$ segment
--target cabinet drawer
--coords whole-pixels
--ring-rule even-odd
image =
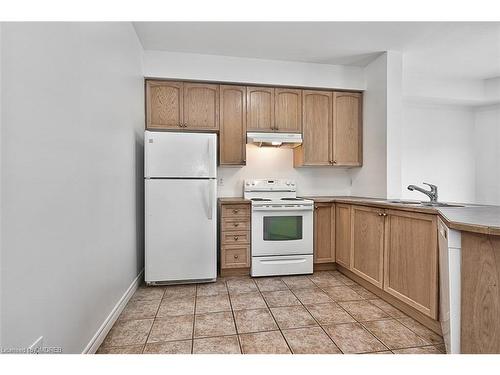
[[[221,233],[222,240],[222,244],[227,245],[225,244],[229,245],[234,244],[234,245],[241,244],[249,244],[250,242],[250,232],[248,231],[225,231]]]
[[[241,268],[250,266],[249,261],[250,247],[247,245],[243,246],[223,246],[221,254],[221,268]]]
[[[223,216],[222,221],[222,229],[223,231],[227,231],[244,230],[242,231],[250,230],[250,222],[249,217],[236,217],[224,218]]]
[[[236,204],[234,205],[222,205],[222,217],[240,217],[245,216],[245,217],[250,215],[250,206],[247,204]]]

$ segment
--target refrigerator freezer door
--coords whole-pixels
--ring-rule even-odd
[[[146,213],[145,224],[145,279],[147,283],[158,282],[171,282],[197,280],[212,280],[216,278],[216,179],[190,179],[186,180],[172,179],[146,179],[145,184],[145,209]]]
[[[216,156],[217,148],[215,134],[193,133],[154,132],[145,131],[145,178],[212,178],[216,177],[216,166],[217,160]]]

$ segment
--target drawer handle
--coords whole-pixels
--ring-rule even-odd
[[[238,227],[239,225],[239,223],[234,223],[233,225],[234,227]]]
[[[234,255],[234,259],[238,259],[239,256],[238,255]]]
[[[236,214],[239,212],[239,209],[233,209],[233,213]]]
[[[237,236],[235,236],[233,237],[235,241],[238,241],[239,237]]]

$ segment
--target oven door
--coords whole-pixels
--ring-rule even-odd
[[[252,214],[252,256],[311,254],[313,253],[313,213],[312,206],[296,207],[290,208],[282,206],[275,207],[253,207]]]

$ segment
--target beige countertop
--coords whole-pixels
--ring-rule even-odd
[[[435,214],[439,215],[447,225],[451,228],[459,230],[487,234],[500,235],[500,206],[491,206],[467,204],[461,204],[465,207],[429,207],[418,204],[418,200],[414,202],[417,204],[410,204],[394,203],[389,200],[382,198],[372,198],[344,196],[303,196],[307,198],[319,203],[338,202],[353,204],[367,205],[385,208],[395,208],[415,212]]]
[[[219,197],[218,199],[219,203],[226,204],[249,204],[252,202],[248,199],[246,199],[242,197]]]

